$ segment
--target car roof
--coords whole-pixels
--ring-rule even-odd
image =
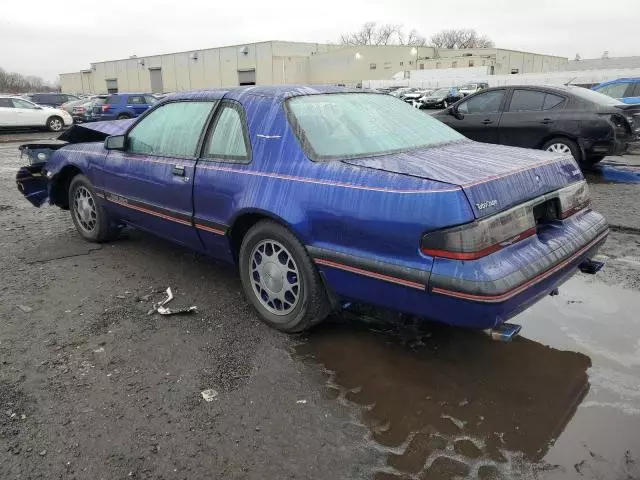
[[[368,91],[361,89],[352,89],[344,87],[317,85],[278,85],[276,86],[249,86],[226,88],[193,91],[187,92],[180,92],[169,95],[162,100],[213,100],[225,97],[235,99],[249,95],[281,100],[297,96],[337,93],[360,93]]]
[[[620,78],[600,83],[598,86],[612,84],[627,82],[640,82],[640,77],[628,77],[624,78]]]

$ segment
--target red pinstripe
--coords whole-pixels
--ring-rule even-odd
[[[315,263],[322,265],[331,267],[381,280],[425,291],[426,285],[378,273],[338,263],[323,259],[314,259]]]

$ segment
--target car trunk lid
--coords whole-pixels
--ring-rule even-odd
[[[346,164],[443,182],[462,187],[477,218],[485,217],[558,189],[582,179],[583,175],[574,160],[568,156],[561,156],[547,152],[467,141],[463,141],[407,152],[381,156],[344,160]]]

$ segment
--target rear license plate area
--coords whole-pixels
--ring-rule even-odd
[[[533,207],[533,213],[535,220],[536,226],[543,226],[554,222],[559,219],[559,198],[553,198],[545,201]]]

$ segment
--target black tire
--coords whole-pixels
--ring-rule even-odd
[[[93,187],[88,178],[82,174],[78,174],[71,180],[68,192],[69,198],[69,208],[73,222],[78,232],[85,240],[98,243],[107,241],[116,237],[119,233],[120,229],[110,221],[108,214],[98,201]],[[80,212],[78,206],[86,201],[86,205],[91,205],[93,209],[90,215],[84,212]],[[76,201],[76,195],[79,195],[78,201]]]
[[[605,158],[605,156],[603,155],[599,155],[597,156],[590,156],[586,158],[583,162],[584,167],[591,167],[595,165]]]
[[[120,114],[117,116],[117,120],[131,119],[131,116],[127,114],[122,113],[124,114]]]
[[[54,132],[61,132],[64,127],[64,122],[62,118],[56,115],[51,117],[47,119],[46,125],[48,130]]]
[[[274,328],[287,333],[297,333],[308,329],[317,324],[327,317],[331,311],[330,301],[321,278],[314,264],[300,241],[288,230],[274,221],[268,220],[262,220],[252,227],[243,238],[239,254],[239,270],[245,296],[257,312],[262,321]],[[299,284],[297,300],[288,313],[283,306],[281,314],[274,314],[262,303],[266,301],[260,298],[259,288],[267,295],[267,287],[261,278],[255,278],[253,269],[254,261],[254,256],[265,243],[273,242],[284,247],[286,254],[290,254],[297,270],[296,278]],[[260,262],[269,263],[265,255]],[[271,257],[277,259],[281,257]],[[269,279],[274,278],[269,275]]]
[[[552,146],[556,145],[561,146],[559,145],[565,146],[569,150],[575,161],[582,165],[583,161],[583,157],[582,152],[578,145],[574,141],[564,137],[556,137],[548,141],[543,145],[542,150],[551,151]]]

